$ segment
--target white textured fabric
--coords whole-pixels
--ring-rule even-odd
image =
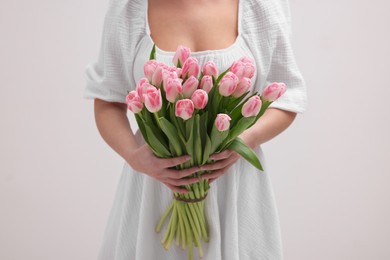
[[[260,146],[255,149],[263,165],[265,172],[260,172],[243,159],[239,159],[228,172],[211,184],[211,189],[207,198],[206,207],[207,220],[210,225],[210,242],[203,245],[206,260],[278,260],[283,259],[281,238],[278,215],[270,178],[265,159]],[[287,0],[239,0],[239,35],[234,44],[227,48],[218,50],[209,50],[192,53],[199,61],[201,65],[210,60],[214,60],[220,72],[225,70],[236,60],[245,55],[254,58],[257,70],[253,82],[253,90],[260,91],[269,83],[274,81],[285,82],[288,88],[285,94],[270,106],[302,114],[306,107],[306,85],[296,64],[289,39],[291,34],[289,9]],[[151,178],[134,170],[125,162],[106,228],[99,254],[99,260],[172,260],[187,259],[187,253],[173,245],[169,251],[165,251],[160,242],[165,229],[161,234],[155,234],[154,227],[172,199],[172,193],[166,186]],[[83,97],[88,99],[97,98],[109,101],[125,103],[127,92],[135,88],[137,82],[143,75],[143,65],[148,59],[153,42],[149,34],[146,0],[111,0],[106,14],[99,58],[96,62],[89,63],[85,69],[87,83]],[[157,60],[170,64],[174,53],[157,49]],[[144,142],[138,131],[136,135],[140,143]]]

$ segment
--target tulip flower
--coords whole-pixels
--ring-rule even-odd
[[[152,77],[158,65],[158,62],[155,60],[150,60],[146,62],[144,66],[144,72],[145,76],[149,81],[150,82],[152,81]]]
[[[230,122],[231,118],[226,114],[225,114],[219,113],[221,114],[218,114],[215,121],[215,125],[218,131],[222,132],[228,130],[230,126]]]
[[[177,49],[175,54],[173,58],[173,64],[177,67],[179,67],[179,61],[181,66],[183,66],[184,62],[189,58],[191,52],[189,48],[184,46],[180,45]]]
[[[183,78],[193,76],[197,78],[199,73],[200,68],[197,59],[192,57],[188,57],[190,58],[187,58],[183,65],[181,73]]]
[[[212,76],[208,75],[204,75],[206,76],[203,76],[201,81],[199,87],[204,90],[208,93],[209,93],[213,86]]]
[[[206,105],[208,101],[208,96],[207,92],[202,89],[198,89],[192,94],[191,99],[193,101],[195,109],[201,109],[205,108]]]
[[[219,91],[221,95],[226,97],[232,95],[236,88],[238,83],[238,77],[232,72],[230,71],[226,73],[219,83]]]
[[[149,86],[147,89],[145,94],[144,95],[145,105],[149,112],[153,113],[157,112],[161,109],[162,105],[162,101],[161,90],[153,86]]]
[[[158,66],[154,72],[152,76],[152,81],[151,79],[152,84],[158,88],[160,87],[163,80],[163,70],[164,70],[163,66]]]
[[[240,59],[242,60],[235,61],[232,65],[230,69],[230,71],[237,75],[238,78],[241,79],[244,77],[251,78],[254,76],[255,68],[254,63],[246,57],[244,57]]]
[[[190,98],[191,96],[198,87],[199,83],[198,79],[196,77],[192,76],[191,76],[184,82],[183,87],[183,96],[186,98]]]
[[[218,71],[216,65],[213,61],[209,61],[205,63],[203,67],[203,75],[207,75],[214,76],[214,78],[217,78],[218,76]]]
[[[137,91],[133,90],[128,93],[126,97],[126,103],[129,110],[136,114],[137,113],[138,113],[142,110],[143,106],[141,98],[138,94]]]
[[[256,95],[248,99],[248,101],[244,104],[242,108],[241,113],[243,116],[244,117],[248,117],[257,116],[260,111],[262,104],[262,102],[259,96]]]
[[[146,89],[150,86],[152,86],[147,78],[141,78],[138,82],[136,87],[136,91],[137,91],[139,97],[141,98],[142,102],[144,102],[144,96],[142,96],[146,93]]]
[[[285,83],[281,82],[280,83],[276,82],[274,82],[270,84],[263,90],[262,95],[262,99],[265,101],[273,102],[274,101],[284,94],[286,90],[286,86]]]
[[[251,86],[251,79],[249,78],[243,77],[239,82],[236,89],[232,95],[233,96],[237,98],[241,96],[249,90]]]
[[[183,120],[187,120],[192,117],[192,115],[194,111],[194,103],[189,99],[181,99],[176,102],[175,111],[175,115],[178,117],[182,118]]]
[[[177,99],[178,95],[182,93],[182,87],[181,82],[182,84],[182,79],[178,78],[168,78],[165,90],[166,92],[166,98],[169,102],[174,103],[175,103],[176,99]]]
[[[173,79],[178,78],[178,74],[177,74],[176,70],[172,71],[167,70],[163,70],[163,87],[166,92],[166,87],[168,80],[169,79]]]

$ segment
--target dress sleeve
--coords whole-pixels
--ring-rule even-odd
[[[279,99],[273,102],[270,106],[271,107],[277,108],[298,113],[302,113],[306,110],[307,102],[307,96],[306,83],[298,67],[293,51],[291,41],[291,34],[290,12],[287,0],[279,0],[279,5],[281,12],[280,14],[284,15],[283,21],[278,25],[278,29],[275,32],[274,48],[272,52],[271,59],[270,69],[267,76],[266,85],[272,82],[283,82],[286,84],[287,90]]]
[[[98,98],[110,102],[116,102],[125,103],[126,97],[129,90],[130,92],[131,81],[130,76],[124,55],[126,46],[123,41],[124,37],[121,37],[121,19],[123,18],[120,14],[120,7],[115,0],[111,0],[105,16],[102,35],[99,55],[97,61],[93,61],[87,64],[84,71],[84,75],[86,80],[86,86],[83,93],[83,98],[90,99]]]

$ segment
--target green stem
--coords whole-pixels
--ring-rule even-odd
[[[173,199],[170,205],[161,218],[157,226],[156,227],[155,231],[158,233],[159,233],[165,220],[173,208],[174,202],[174,201]]]

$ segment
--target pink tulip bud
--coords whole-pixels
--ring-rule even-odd
[[[221,95],[226,97],[232,95],[236,88],[238,83],[238,78],[234,73],[229,71],[223,77],[219,83],[219,91]]]
[[[140,98],[141,98],[142,102],[144,102],[144,94],[145,94],[148,87],[151,86],[152,86],[147,78],[141,78],[138,82],[137,87],[136,85],[136,90]]]
[[[192,57],[188,57],[190,58],[187,58],[183,65],[182,69],[182,73],[181,73],[183,78],[187,76],[189,77],[193,76],[197,78],[199,73],[200,68],[197,59]]]
[[[189,99],[181,99],[176,102],[175,110],[175,114],[176,116],[181,118],[184,120],[188,120],[192,115],[194,111],[194,106],[193,102]]]
[[[263,100],[273,102],[286,92],[286,87],[285,83],[281,82],[279,83],[277,82],[273,82],[264,89],[262,93],[262,98]]]
[[[152,84],[158,88],[160,87],[163,80],[163,70],[164,70],[163,66],[159,65],[154,72],[152,76]]]
[[[161,90],[153,86],[149,86],[151,87],[148,87],[145,94],[144,95],[145,105],[149,112],[153,113],[157,112],[161,109],[162,105],[162,101]]]
[[[256,116],[260,111],[262,104],[262,102],[259,96],[256,95],[248,99],[248,101],[244,104],[242,108],[241,113],[243,116],[244,117],[249,117]]]
[[[254,64],[248,57],[244,57],[239,60],[235,61],[232,65],[230,69],[230,71],[237,75],[238,78],[241,79],[244,77],[251,78],[254,76],[255,68]]]
[[[184,46],[180,45],[177,49],[175,54],[173,58],[173,63],[177,68],[178,66],[179,60],[182,67],[184,63],[189,57],[191,52],[189,48]]]
[[[182,84],[182,79],[178,78],[168,78],[166,86],[166,98],[169,102],[174,103],[175,103],[176,99],[177,99],[178,95],[182,93],[182,87],[181,82]]]
[[[216,65],[213,61],[209,61],[205,63],[203,67],[203,74],[206,75],[214,76],[214,78],[217,78],[218,76],[218,71]]]
[[[206,76],[203,76],[202,81],[201,79],[200,85],[199,87],[204,90],[208,93],[209,93],[213,86],[212,76],[208,75],[204,75]]]
[[[145,76],[149,81],[150,82],[152,81],[152,77],[158,65],[158,62],[155,60],[150,60],[146,62],[144,66],[144,72]]]
[[[166,92],[166,86],[169,78],[170,79],[178,78],[178,76],[176,70],[175,71],[163,70],[163,87]]]
[[[232,95],[233,96],[237,98],[241,96],[249,90],[251,86],[251,79],[249,78],[243,77],[239,82],[236,89]]]
[[[226,114],[221,114],[223,113],[219,114],[218,114],[215,121],[215,125],[218,131],[222,132],[228,130],[230,126],[230,122],[231,118]]]
[[[199,83],[198,79],[196,77],[192,76],[191,76],[184,82],[183,87],[183,96],[186,98],[190,98],[191,96],[198,87]]]
[[[208,101],[208,96],[207,92],[202,89],[198,89],[192,94],[191,99],[193,101],[195,109],[203,109],[206,105]]]
[[[126,102],[128,109],[134,113],[137,113],[141,111],[143,107],[142,101],[140,96],[138,95],[137,91],[133,90],[128,93],[126,97]]]
[[[244,56],[240,58],[239,61],[246,63],[250,63],[254,64],[254,61],[252,60],[253,59],[247,56]]]

